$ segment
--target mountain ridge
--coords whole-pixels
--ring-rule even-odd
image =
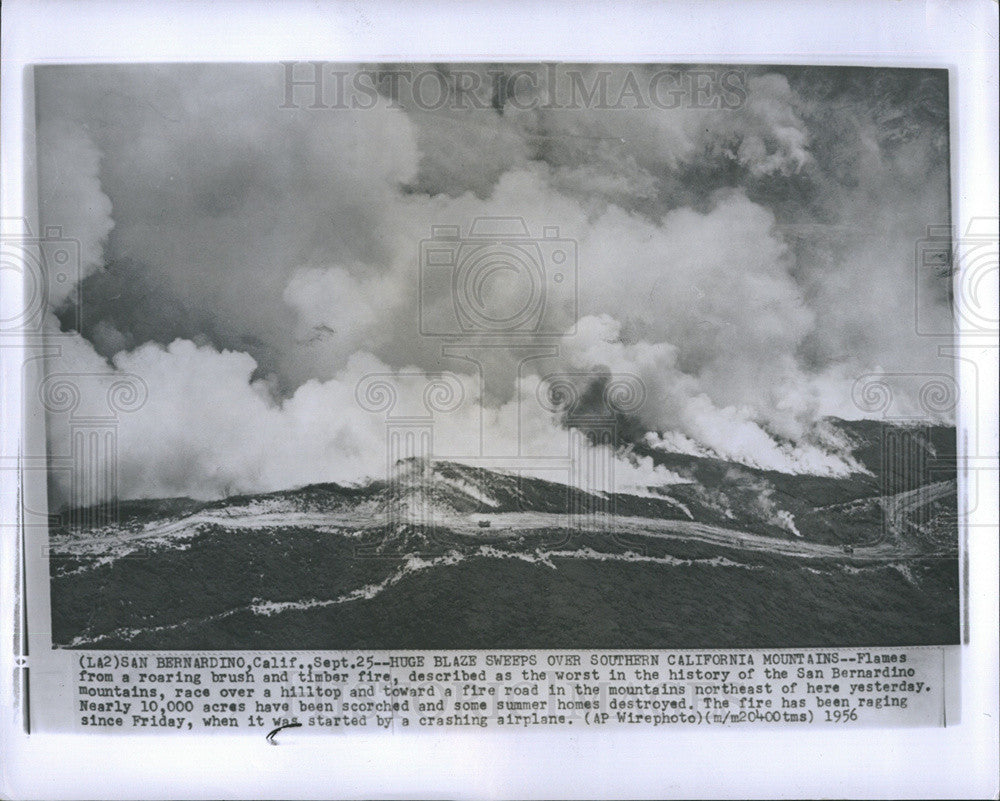
[[[54,643],[62,647],[127,648],[735,647],[942,643],[956,641],[958,613],[957,482],[953,473],[894,474],[896,439],[903,433],[904,465],[927,465],[911,458],[914,452],[938,460],[955,432],[876,425],[861,431],[857,446],[870,473],[841,477],[775,473],[711,459],[672,454],[658,456],[686,479],[638,493],[591,493],[554,481],[450,461],[401,461],[392,477],[350,487],[332,482],[208,501],[179,498],[120,502],[118,518],[84,526],[66,520],[49,531]]]

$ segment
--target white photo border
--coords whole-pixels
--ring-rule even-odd
[[[996,797],[998,732],[997,503],[995,479],[982,481],[994,490],[973,513],[968,549],[970,644],[962,649],[962,723],[942,729],[720,731],[632,730],[422,733],[418,736],[296,736],[275,749],[260,738],[207,736],[163,738],[25,734],[13,687],[18,539],[6,527],[0,540],[0,623],[1,796],[19,798],[601,797]],[[32,64],[67,63],[318,60],[657,62],[935,67],[950,70],[953,177],[952,220],[958,231],[974,218],[997,218],[997,4],[991,0],[876,3],[848,0],[827,2],[627,3],[394,2],[221,2],[17,0],[2,5],[2,216],[24,216],[25,110],[25,70]],[[997,348],[995,342],[962,348],[978,372],[978,407],[989,415],[997,408]],[[21,425],[20,365],[2,364],[2,437],[15,436]],[[960,434],[996,455],[997,419],[963,420]],[[18,502],[10,471],[2,471],[2,521],[16,520]],[[19,289],[4,275],[0,304]]]

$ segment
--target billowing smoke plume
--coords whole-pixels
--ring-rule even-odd
[[[731,103],[562,107],[542,102],[556,73],[540,68],[532,85],[495,80],[516,70],[477,66],[462,71],[494,89],[484,105],[419,102],[407,80],[383,80],[373,108],[311,108],[310,89],[297,88],[289,104],[284,67],[218,66],[44,67],[36,72],[41,217],[82,244],[82,327],[50,369],[108,380],[129,373],[145,382],[146,402],[119,417],[119,486],[123,497],[220,494],[385,475],[387,419],[446,373],[461,385],[460,402],[435,416],[434,454],[449,459],[481,453],[481,442],[510,442],[565,453],[567,414],[539,402],[539,383],[552,374],[566,374],[579,390],[620,375],[638,379],[641,398],[620,417],[619,440],[609,449],[619,486],[649,486],[678,478],[620,451],[622,433],[662,449],[716,456],[766,469],[841,475],[856,468],[845,444],[823,418],[883,413],[857,402],[855,383],[864,375],[949,375],[950,366],[914,323],[950,331],[947,276],[920,270],[913,256],[928,224],[948,223],[946,76],[937,72],[759,68],[735,73]],[[522,217],[535,239],[548,227],[575,245],[575,276],[560,291],[562,336],[481,351],[480,366],[442,350],[442,340],[423,335],[422,316],[450,314],[451,296],[421,296],[421,243],[440,225],[467,226],[483,217]],[[655,68],[578,68],[581,86],[617,86],[650,87]],[[358,402],[358,386],[377,373],[395,390],[400,407],[389,413]],[[922,407],[905,381],[893,400],[904,414]],[[65,327],[74,319],[61,294],[51,297]],[[493,283],[493,296],[516,300],[516,285]],[[525,360],[525,348],[558,348],[558,355]],[[52,425],[52,452],[66,451],[61,426]],[[458,86],[455,70],[440,70],[441,87]],[[430,69],[391,67],[393,75]]]
[[[78,283],[104,265],[104,243],[113,226],[111,201],[102,190],[100,178],[100,154],[87,130],[70,119],[45,115],[40,121],[37,132],[39,152],[43,154],[38,176],[40,207],[40,215],[47,224],[61,228],[59,235],[75,239],[80,244],[79,263],[72,266],[75,281],[50,282],[48,286],[48,301],[55,307],[62,306]]]

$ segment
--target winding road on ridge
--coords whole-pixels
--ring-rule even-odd
[[[213,511],[200,511],[181,518],[147,525],[140,530],[105,529],[82,536],[53,537],[52,548],[57,553],[114,558],[147,546],[164,545],[196,535],[204,526],[212,525],[231,530],[255,530],[293,527],[360,537],[373,528],[372,515],[356,512],[251,512],[244,514]],[[858,545],[849,553],[839,546],[796,539],[784,539],[691,521],[605,515],[588,518],[586,529],[592,531],[606,531],[608,535],[639,536],[695,541],[734,549],[801,558],[834,558],[854,563],[953,554],[954,549],[936,551],[906,546],[888,539],[866,545]],[[568,514],[542,512],[465,513],[436,513],[429,522],[450,532],[486,541],[496,541],[539,530],[572,529]],[[428,524],[427,520],[414,515],[400,521],[415,524]],[[922,503],[941,496],[939,492],[922,495]],[[489,521],[489,527],[482,527],[479,521]]]

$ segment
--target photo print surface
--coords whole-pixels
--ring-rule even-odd
[[[952,644],[960,639],[950,210],[947,70],[716,65],[488,64],[345,64],[329,63],[44,66],[33,69],[41,249],[47,277],[37,325],[57,338],[36,392],[46,408],[52,641],[57,648],[168,649],[741,648]]]

